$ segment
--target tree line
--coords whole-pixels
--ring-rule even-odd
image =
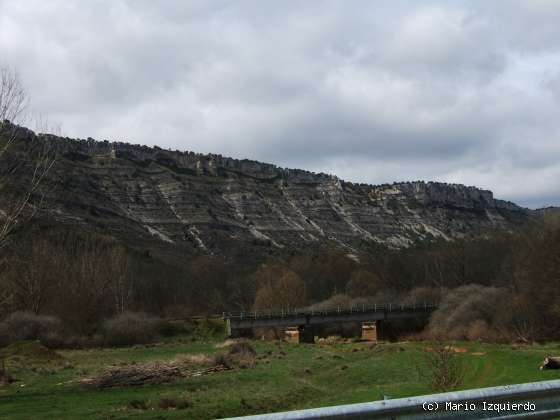
[[[250,264],[222,257],[200,256],[170,263],[129,247],[102,233],[78,231],[74,227],[43,224],[38,221],[20,233],[13,245],[3,249],[0,270],[0,319],[17,310],[57,316],[79,333],[91,333],[108,317],[129,311],[143,311],[166,317],[219,314],[224,311],[300,308],[312,305],[342,305],[395,302],[415,303],[440,302],[440,310],[432,318],[431,331],[452,333],[457,338],[503,335],[507,331],[517,339],[530,340],[558,337],[560,321],[560,223],[552,218],[512,232],[490,232],[483,237],[438,243],[399,251],[378,251],[356,260],[336,250],[319,255],[302,255],[264,260]]]

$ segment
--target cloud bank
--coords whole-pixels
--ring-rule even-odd
[[[482,1],[369,1],[265,2],[257,0],[152,1],[146,0],[68,1],[0,0],[0,63],[16,69],[29,92],[35,109],[61,124],[65,136],[118,140],[261,160],[284,166],[331,173],[350,181],[376,183],[420,179],[463,183],[493,190],[496,196],[528,206],[560,205],[560,53],[560,2],[554,0]]]

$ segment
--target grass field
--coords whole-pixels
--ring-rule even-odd
[[[194,340],[189,337],[181,337],[151,346],[135,346],[126,348],[58,351],[60,358],[52,354],[27,354],[19,350],[19,356],[8,358],[8,371],[17,381],[9,385],[0,385],[0,419],[115,419],[136,418],[159,419],[204,419],[379,400],[384,394],[393,398],[431,393],[419,370],[427,344],[415,342],[389,343],[370,346],[364,343],[308,344],[299,345],[276,342],[251,341],[259,357],[258,364],[253,368],[233,370],[179,380],[169,384],[96,390],[86,389],[75,381],[80,378],[93,375],[110,365],[172,360],[180,355],[218,352],[216,345],[224,339],[217,337]],[[463,389],[560,378],[560,371],[541,371],[537,368],[545,356],[560,353],[560,344],[526,346],[496,345],[473,343],[453,343],[467,351],[459,354],[467,368]],[[167,399],[186,402],[181,409],[161,408],[161,401]]]

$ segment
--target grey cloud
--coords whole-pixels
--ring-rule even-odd
[[[557,31],[560,7],[557,1],[523,0],[513,2],[461,1],[312,2],[212,1],[135,0],[76,2],[68,1],[6,0],[0,1],[0,61],[18,69],[37,110],[60,122],[65,135],[114,139],[270,161],[283,166],[294,166],[332,173],[349,180],[374,183],[410,179],[443,180],[494,189],[496,195],[528,205],[560,204],[560,194],[554,178],[560,173],[559,91],[560,37]]]

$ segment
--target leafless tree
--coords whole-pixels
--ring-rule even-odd
[[[39,200],[33,202],[33,198],[38,195],[39,190],[55,161],[54,154],[49,148],[46,141],[29,150],[30,162],[21,162],[13,158],[9,159],[10,150],[13,146],[21,128],[16,124],[24,122],[24,114],[29,102],[27,94],[16,72],[8,68],[0,68],[0,164],[5,163],[4,168],[0,173],[0,192],[9,187],[9,183],[22,169],[31,168],[31,176],[26,179],[27,185],[8,206],[0,209],[0,248],[4,246],[9,235],[22,220],[33,216],[41,206],[43,195],[39,194]],[[45,130],[46,119],[37,118],[38,128]]]
[[[9,312],[12,308],[13,303],[14,299],[14,295],[13,291],[10,287],[6,287],[6,282],[0,279],[0,318],[4,314]],[[0,261],[0,272],[4,271],[7,264],[6,258],[2,258]]]
[[[279,274],[279,278],[266,279],[261,287],[257,292],[254,305],[254,310],[273,309],[282,309],[286,310],[304,307],[307,303],[305,284],[297,274],[291,270],[280,267],[276,270]],[[265,272],[263,274],[271,275],[274,271]]]
[[[460,387],[464,380],[465,370],[461,358],[457,355],[453,346],[449,345],[442,341],[437,341],[429,348],[425,350],[423,357],[423,363],[419,366],[420,374],[426,380],[433,391],[440,392],[444,392],[451,391]]]
[[[91,326],[100,318],[104,316],[111,303],[111,284],[113,280],[113,274],[109,257],[109,251],[111,244],[106,238],[95,235],[86,234],[81,236],[73,236],[60,246],[61,254],[61,260],[55,281],[55,289],[64,293],[64,298],[59,301],[65,305],[57,311],[63,319],[77,331],[81,333],[88,333]]]
[[[18,122],[27,106],[29,101],[28,96],[24,89],[16,72],[6,67],[0,69],[0,121],[8,120],[12,122]]]
[[[48,294],[54,283],[53,275],[57,272],[61,261],[58,249],[52,246],[47,240],[40,238],[32,241],[14,244],[13,255],[8,261],[9,269],[4,274],[3,283],[5,291],[10,293],[12,309],[31,312],[39,314],[45,305]]]
[[[110,266],[112,273],[111,291],[114,299],[115,307],[117,313],[123,313],[130,309],[131,302],[133,298],[134,288],[134,277],[131,275],[129,267],[129,258],[126,249],[121,246],[113,248],[108,257],[110,259],[107,262]]]
[[[6,67],[0,68],[0,136],[2,141],[0,144],[0,158],[4,155],[15,138],[17,131],[17,125],[20,121],[29,101],[28,96],[24,89],[16,72]],[[10,122],[14,124],[8,124],[4,122]]]

